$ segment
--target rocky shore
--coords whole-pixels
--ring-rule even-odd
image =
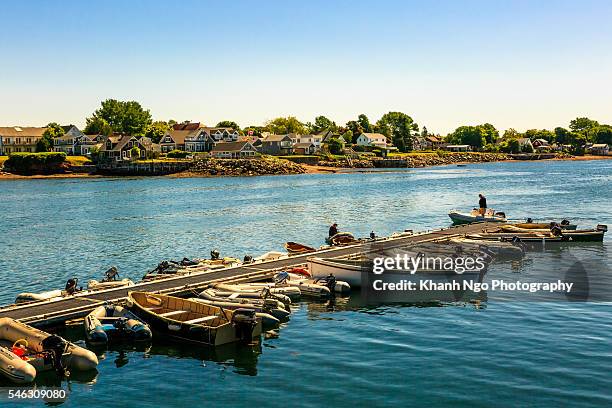
[[[267,157],[259,159],[224,159],[206,158],[196,160],[190,168],[187,173],[192,173],[193,175],[218,176],[247,176],[270,175],[295,174],[301,174],[307,171],[302,165],[285,160]]]
[[[412,168],[463,163],[473,163],[492,162],[509,160],[511,158],[507,154],[499,153],[455,153],[446,152],[442,153],[433,153],[412,154],[401,156],[394,156],[386,158],[377,158],[343,159],[332,161],[321,161],[317,164],[324,167],[345,168]]]

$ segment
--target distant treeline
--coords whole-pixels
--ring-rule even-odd
[[[360,133],[382,133],[401,151],[411,151],[418,137],[437,136],[449,143],[469,145],[477,149],[488,151],[515,152],[520,138],[543,139],[551,144],[568,145],[578,152],[588,143],[612,143],[612,126],[584,117],[572,120],[567,129],[559,127],[552,130],[542,129],[531,129],[522,133],[512,129],[504,131],[503,136],[491,123],[461,126],[444,137],[429,131],[426,126],[421,127],[407,114],[400,112],[388,112],[373,124],[365,114],[360,114],[356,119],[340,125],[323,115],[316,117],[313,122],[302,122],[293,116],[275,118],[260,126],[253,125],[242,128],[234,121],[227,120],[217,123],[215,127],[230,127],[238,130],[242,133],[258,136],[265,132],[280,134],[294,133],[307,134],[330,131],[348,141],[355,143]],[[101,107],[86,119],[85,133],[109,135],[116,132],[138,136],[145,135],[157,143],[169,128],[179,122],[175,120],[161,121],[153,121],[149,110],[144,108],[137,101],[119,101],[112,98],[101,102]],[[47,151],[51,149],[53,137],[62,136],[62,128],[56,123],[50,123],[44,138],[39,142],[38,151]]]

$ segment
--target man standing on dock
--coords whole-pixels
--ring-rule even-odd
[[[484,216],[486,212],[487,204],[486,198],[483,194],[479,194],[479,214],[483,216]]]
[[[339,224],[335,223],[329,228],[329,236],[330,238],[337,234],[338,232],[338,225]]]

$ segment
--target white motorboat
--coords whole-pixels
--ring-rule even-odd
[[[454,224],[467,224],[477,222],[500,222],[502,223],[507,222],[506,216],[504,212],[496,212],[492,209],[487,210],[487,211],[483,216],[479,213],[478,209],[473,209],[469,214],[460,212],[455,210],[451,210],[448,214]]]

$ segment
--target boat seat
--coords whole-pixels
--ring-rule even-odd
[[[219,316],[214,315],[212,316],[207,316],[190,320],[186,321],[181,322],[183,323],[190,324],[199,323],[216,319]]]
[[[174,316],[180,314],[185,313],[189,313],[188,311],[178,310],[174,310],[176,311],[172,311],[164,313],[159,314],[159,316],[164,317]]]

